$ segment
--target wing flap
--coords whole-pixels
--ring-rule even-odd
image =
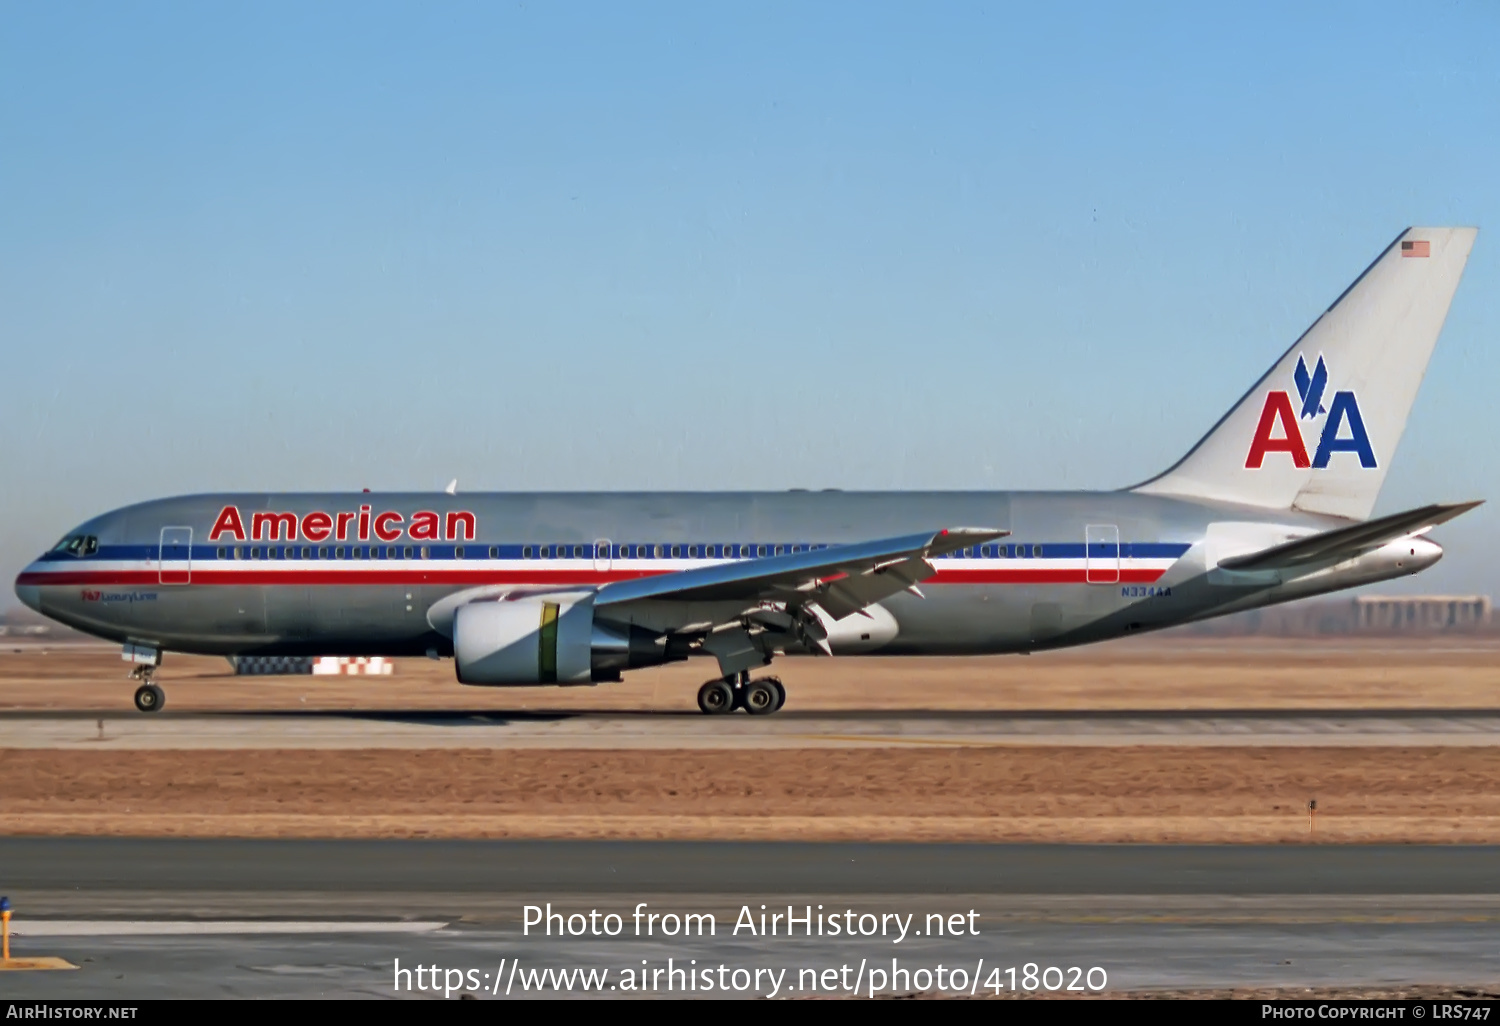
[[[1354,557],[1397,539],[1421,534],[1481,504],[1482,500],[1459,503],[1434,504],[1345,527],[1338,528],[1294,540],[1274,547],[1224,560],[1218,564],[1220,568],[1233,571],[1252,571],[1301,568],[1310,564],[1337,562]]]

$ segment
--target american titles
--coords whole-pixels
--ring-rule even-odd
[[[244,541],[373,541],[392,542],[405,537],[415,540],[438,541],[472,541],[476,536],[476,516],[470,511],[450,511],[443,514],[429,510],[418,510],[408,517],[395,511],[374,512],[369,504],[360,506],[357,511],[313,511],[299,515],[291,512],[254,511],[245,516],[237,506],[227,505],[221,509],[207,537],[210,542],[225,540]]]

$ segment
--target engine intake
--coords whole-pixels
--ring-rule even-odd
[[[453,637],[457,679],[465,685],[516,686],[543,684],[574,685],[619,679],[622,670],[654,665],[687,656],[673,651],[666,637],[633,625],[596,620],[592,593],[568,595],[561,594],[497,601],[480,601],[458,607],[454,616]]]

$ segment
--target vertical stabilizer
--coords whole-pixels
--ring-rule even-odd
[[[1474,228],[1410,228],[1396,239],[1184,458],[1168,471],[1136,487],[1134,491],[1366,519],[1374,506],[1476,236]]]

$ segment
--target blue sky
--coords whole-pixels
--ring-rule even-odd
[[[439,488],[455,476],[463,489],[1114,487],[1146,478],[1181,455],[1404,225],[1500,223],[1500,8],[1475,3],[1120,5],[653,3],[5,4],[0,11],[0,568],[5,578],[74,523],[109,508],[158,495],[221,489]],[[1436,499],[1498,498],[1500,245],[1483,230],[1380,502],[1386,512]],[[1419,581],[1423,589],[1495,591],[1494,514],[1484,509],[1440,531],[1451,557]]]

